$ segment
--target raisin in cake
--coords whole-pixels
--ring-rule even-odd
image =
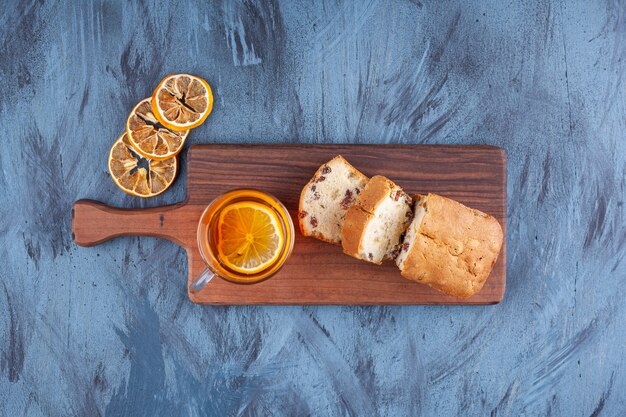
[[[368,178],[352,166],[342,156],[337,156],[319,168],[311,180],[302,190],[299,206],[299,223],[301,232],[305,236],[312,236],[324,241],[341,245],[341,232],[346,212],[352,204],[368,182]]]
[[[352,206],[348,209],[342,229],[342,246],[345,253],[356,258],[377,264],[381,264],[385,259],[393,259],[398,254],[401,238],[411,221],[413,215],[412,208],[412,200],[400,187],[384,176],[374,176],[369,181]]]
[[[462,298],[466,298],[480,291],[488,277],[499,255],[503,240],[503,231],[497,220],[491,216],[465,206],[458,202],[435,194],[429,194],[425,197],[418,195],[414,196],[415,203],[414,218],[406,234],[400,253],[395,260],[405,278],[426,284],[442,292]]]

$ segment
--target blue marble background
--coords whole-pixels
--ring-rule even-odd
[[[0,147],[0,416],[300,416],[535,415],[626,416],[626,212],[626,4],[622,1],[487,1],[483,2],[371,1],[222,1],[154,2],[148,1],[62,2],[8,2],[0,13]],[[94,248],[77,247],[71,240],[70,206],[78,198],[90,198],[125,207],[155,206],[183,200],[185,170],[169,191],[146,202],[126,195],[117,189],[107,174],[106,155],[134,103],[149,95],[160,79],[171,72],[189,72],[205,77],[213,86],[217,104],[207,122],[191,133],[189,143],[388,143],[491,144],[506,148],[508,155],[508,287],[502,304],[484,307],[297,307],[199,307],[187,301],[185,252],[170,242],[146,238],[121,238]]]

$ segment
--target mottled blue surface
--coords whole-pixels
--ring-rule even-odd
[[[0,13],[0,191],[0,416],[117,416],[352,415],[365,416],[502,415],[626,416],[626,210],[626,5],[619,1],[489,1],[480,4],[414,1],[226,2],[190,2],[167,6],[161,2],[9,2]],[[192,132],[188,143],[243,142],[493,144],[508,152],[508,238],[507,293],[501,305],[482,307],[199,307],[187,300],[185,252],[170,242],[144,238],[122,238],[94,248],[77,247],[71,240],[70,206],[78,198],[90,198],[125,207],[155,206],[183,200],[185,170],[169,191],[146,202],[126,195],[117,189],[107,174],[106,155],[134,103],[149,95],[160,79],[171,72],[188,72],[204,76],[213,86],[217,103],[207,123]]]

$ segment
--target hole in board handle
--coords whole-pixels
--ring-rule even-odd
[[[72,228],[74,227],[73,223],[75,218],[75,208],[73,207],[72,206],[71,213]],[[72,230],[71,236],[73,241],[75,242],[75,232]]]

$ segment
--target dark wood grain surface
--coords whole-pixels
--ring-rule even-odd
[[[303,145],[196,145],[189,151],[188,162],[187,198],[182,204],[160,208],[120,210],[87,201],[80,201],[73,206],[73,238],[80,245],[93,245],[121,235],[143,235],[168,239],[185,247],[188,257],[188,283],[193,282],[206,267],[198,252],[196,230],[200,215],[208,204],[219,195],[235,188],[256,188],[273,194],[285,204],[296,226],[300,192],[321,164],[341,154],[367,176],[384,175],[394,180],[409,193],[436,193],[450,197],[494,216],[506,231],[506,157],[503,149],[484,146],[439,146],[417,145],[392,146],[324,145],[311,146]],[[493,304],[503,299],[506,283],[506,243],[489,278],[481,291],[468,299],[461,299],[441,293],[426,286],[402,278],[395,264],[390,262],[378,267],[346,256],[339,247],[302,236],[297,230],[293,254],[280,272],[270,279],[253,285],[234,284],[221,279],[213,279],[202,291],[188,294],[192,301],[202,304],[336,304],[361,305],[410,304]]]

